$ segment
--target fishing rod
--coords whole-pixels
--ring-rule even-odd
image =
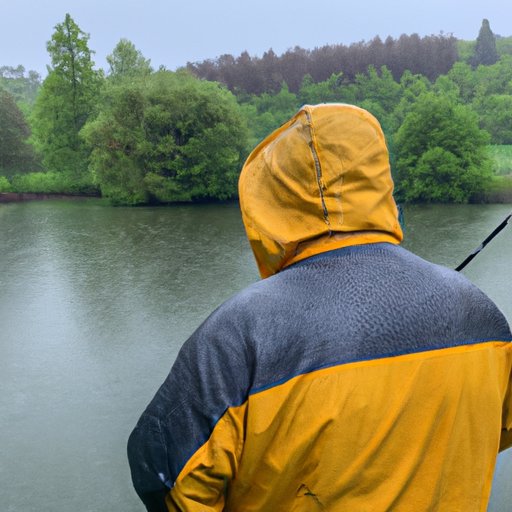
[[[456,271],[460,271],[468,265],[485,247],[491,240],[505,228],[509,221],[512,217],[512,212],[510,212],[505,218],[494,230],[483,242],[466,257],[466,259],[455,268]]]

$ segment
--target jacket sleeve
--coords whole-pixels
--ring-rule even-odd
[[[184,344],[168,376],[141,417],[128,441],[128,456],[135,489],[149,512],[174,511],[220,511],[224,508],[226,492],[235,474],[243,445],[244,431],[245,402],[250,384],[251,365],[241,327],[236,324],[237,314],[224,314],[221,307]]]

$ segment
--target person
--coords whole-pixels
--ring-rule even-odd
[[[497,453],[512,444],[512,334],[505,318],[492,301],[461,274],[426,261],[399,246],[403,235],[398,221],[386,143],[378,121],[365,110],[341,103],[302,107],[296,115],[257,146],[244,165],[239,182],[240,205],[245,228],[263,279],[237,294],[212,313],[183,346],[165,382],[142,415],[127,443],[134,487],[149,511],[405,511],[486,511]]]

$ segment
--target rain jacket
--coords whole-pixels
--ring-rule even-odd
[[[511,391],[512,337],[507,321],[493,303],[461,274],[425,261],[398,246],[403,236],[397,218],[387,149],[379,123],[367,111],[348,105],[304,106],[293,118],[261,143],[250,155],[241,174],[239,191],[242,216],[263,280],[252,285],[219,307],[184,344],[170,373],[132,432],[128,448],[134,486],[150,511],[328,511],[369,512],[398,511],[486,511],[497,453],[512,444],[512,395]]]

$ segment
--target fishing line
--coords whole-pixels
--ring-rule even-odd
[[[483,242],[466,257],[466,259],[455,268],[456,271],[460,271],[478,255],[492,239],[504,229],[508,223],[512,216],[512,211],[506,217]]]

